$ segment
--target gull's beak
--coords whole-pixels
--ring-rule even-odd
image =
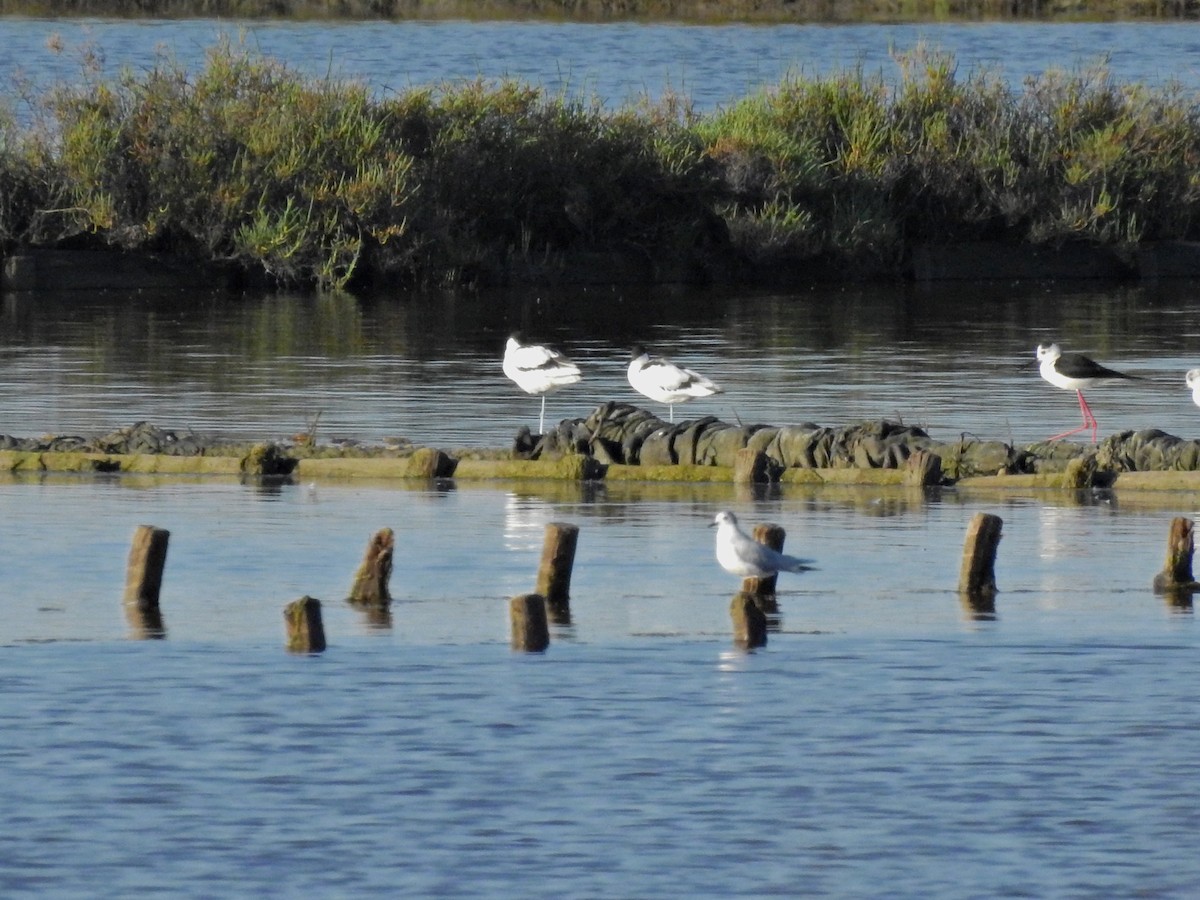
[[[714,521],[709,523],[707,527],[712,528],[712,527],[716,527],[717,523]]]

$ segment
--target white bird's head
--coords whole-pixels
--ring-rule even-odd
[[[1036,353],[1036,357],[1039,362],[1049,361],[1053,362],[1061,357],[1061,349],[1056,343],[1042,342],[1037,348]]]
[[[1188,387],[1194,390],[1200,387],[1200,368],[1193,368],[1187,372],[1185,380]]]
[[[729,511],[722,511],[717,513],[712,523],[708,527],[727,527],[737,528],[738,523],[735,514]]]

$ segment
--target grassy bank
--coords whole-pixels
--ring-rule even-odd
[[[523,273],[623,260],[647,270],[673,267],[685,279],[768,280],[790,270],[893,277],[916,246],[983,240],[1012,244],[1056,245],[1075,242],[1131,248],[1144,241],[1200,239],[1200,113],[1193,95],[1115,82],[1104,71],[1050,72],[1013,90],[993,72],[958,73],[953,59],[917,49],[896,59],[902,75],[895,86],[860,70],[816,80],[794,78],[707,116],[696,114],[682,96],[615,110],[514,82],[419,88],[379,99],[364,85],[311,78],[225,43],[212,49],[203,72],[189,72],[164,62],[113,81],[85,72],[78,83],[34,98],[8,97],[9,109],[24,99],[38,110],[31,126],[0,115],[0,242],[6,250],[38,245],[109,246],[221,263],[271,284],[361,288],[402,283],[499,282]]]
[[[189,17],[319,19],[537,19],[582,21],[665,20],[706,23],[733,22],[775,23],[1056,19],[1081,20],[1110,20],[1194,18],[1200,15],[1200,0],[698,0],[460,0],[181,0],[40,0],[0,0],[0,15],[185,18]]]

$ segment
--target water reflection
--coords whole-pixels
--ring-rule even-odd
[[[0,431],[22,437],[50,433],[102,433],[140,421],[241,439],[287,438],[316,424],[317,440],[404,440],[441,447],[506,446],[531,415],[527,398],[499,373],[503,340],[516,324],[562,348],[584,368],[584,381],[555,396],[564,415],[582,417],[607,400],[640,401],[624,378],[629,346],[638,340],[684,354],[726,387],[711,411],[726,421],[839,425],[885,417],[920,425],[941,441],[966,433],[1013,442],[1039,441],[1056,429],[1063,413],[1061,394],[1021,367],[1039,341],[1047,338],[1100,357],[1147,380],[1093,397],[1105,430],[1156,427],[1188,438],[1199,422],[1181,377],[1194,363],[1198,329],[1191,327],[1191,285],[1057,287],[1041,285],[827,286],[787,295],[721,290],[582,289],[415,295],[358,299],[346,296],[231,298],[206,295],[7,295],[0,319]]]

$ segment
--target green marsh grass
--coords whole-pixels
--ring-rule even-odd
[[[0,111],[0,240],[5,247],[80,242],[225,262],[270,283],[331,289],[384,284],[502,282],[546,263],[621,256],[656,265],[673,260],[725,258],[746,280],[769,279],[777,266],[798,270],[814,261],[857,275],[895,276],[917,245],[985,240],[1012,243],[1133,245],[1142,241],[1200,238],[1200,117],[1196,97],[1177,86],[1158,88],[1113,82],[1104,68],[1049,72],[1015,87],[988,70],[960,74],[952,57],[918,48],[895,55],[896,78],[855,69],[816,79],[794,75],[712,113],[698,114],[680,94],[618,108],[512,81],[429,86],[380,97],[363,84],[301,76],[286,66],[222,41],[195,74],[162,59],[148,70],[105,80],[86,70],[79,81],[31,98],[10,97]],[[21,101],[37,109],[30,125],[11,112]]]

